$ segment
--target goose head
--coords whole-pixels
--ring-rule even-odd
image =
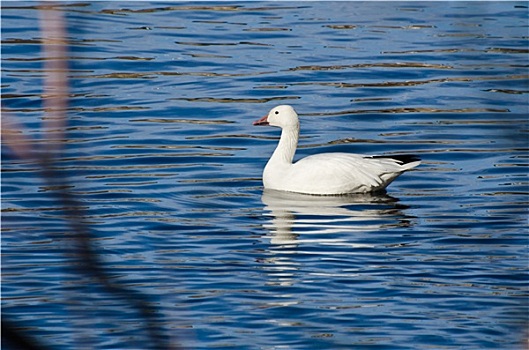
[[[282,128],[295,128],[299,127],[299,121],[298,116],[296,112],[292,106],[288,105],[280,105],[271,109],[269,113],[265,116],[258,120],[253,123],[253,125],[267,125],[274,126]]]

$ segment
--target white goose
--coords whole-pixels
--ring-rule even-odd
[[[298,116],[293,107],[286,105],[281,105],[272,109],[269,114],[254,122],[253,125],[268,125],[280,127],[282,131],[278,146],[264,168],[263,177],[263,183],[265,188],[269,189],[317,195],[336,195],[352,193],[363,193],[380,191],[384,189],[397,177],[404,172],[420,165],[419,157],[408,155],[386,156],[368,156],[346,153],[325,153],[308,156],[293,163],[294,155],[297,147],[300,129]]]

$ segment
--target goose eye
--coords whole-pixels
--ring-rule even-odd
[[[277,111],[275,111],[276,116],[278,114],[280,113]]]

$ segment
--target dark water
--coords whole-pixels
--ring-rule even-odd
[[[68,208],[53,195],[65,187],[74,195],[83,214],[79,220],[91,229],[92,242],[114,283],[147,295],[161,313],[155,325],[185,348],[325,349],[522,349],[528,323],[528,67],[528,7],[526,2],[297,2],[193,3],[103,2],[62,4],[68,22],[70,99],[62,153],[53,169],[68,181],[58,186],[45,182],[37,162],[16,157],[14,147],[2,147],[2,314],[54,349],[95,348],[151,348],[144,319],[128,302],[104,289],[90,276],[75,271],[75,236],[68,224]],[[373,154],[407,153],[420,155],[424,164],[392,183],[386,196],[315,197],[262,191],[261,172],[277,141],[278,129],[252,127],[252,122],[277,104],[292,104],[299,111],[303,130],[298,157],[326,150]],[[44,57],[37,2],[2,2],[2,120],[16,121],[39,149],[49,140],[43,101]]]

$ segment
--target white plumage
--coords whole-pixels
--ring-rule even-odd
[[[284,191],[318,195],[332,195],[373,192],[383,190],[397,177],[404,172],[417,166],[421,163],[418,157],[409,155],[385,156],[368,156],[346,153],[323,153],[309,156],[293,163],[294,155],[297,147],[300,129],[298,115],[290,105],[281,105],[274,108],[265,116],[254,123],[254,125],[268,125],[280,127],[282,131],[279,143],[271,158],[266,165],[263,174],[263,183],[265,188]]]

